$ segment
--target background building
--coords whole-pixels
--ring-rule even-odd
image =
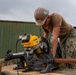
[[[0,20],[0,58],[6,57],[5,56],[8,49],[14,51],[12,52],[16,52],[16,42],[19,38],[19,36],[24,34],[27,33],[25,34],[30,34],[34,35],[41,36],[42,32],[43,32],[41,28],[36,26],[34,22],[30,22],[16,21],[10,21]],[[23,45],[22,47],[21,43],[18,43],[18,51],[22,51],[23,49]]]

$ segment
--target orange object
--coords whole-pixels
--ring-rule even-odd
[[[54,59],[54,62],[57,63],[76,63],[76,59],[72,58],[64,58],[66,59],[61,58],[58,58]]]

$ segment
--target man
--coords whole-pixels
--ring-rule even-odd
[[[52,53],[54,58],[56,56],[56,52],[58,44],[58,38],[60,38],[60,45],[61,43],[60,47],[61,45],[62,54],[62,58],[76,58],[76,31],[74,27],[65,21],[63,17],[59,14],[57,13],[53,13],[50,15],[49,16],[49,11],[47,9],[40,7],[36,9],[34,13],[35,22],[37,26],[42,26],[42,27],[44,31],[44,33],[43,37],[47,38],[49,34],[50,33],[51,33],[53,38],[52,39]],[[68,64],[67,67],[72,68],[76,68],[76,64]]]

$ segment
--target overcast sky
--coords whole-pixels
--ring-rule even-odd
[[[65,20],[71,24],[76,26],[76,0],[0,0],[0,20],[7,20],[22,21],[33,21],[34,23],[34,13],[35,9],[39,7],[43,7],[49,10],[50,14],[54,12],[60,13],[65,19]]]

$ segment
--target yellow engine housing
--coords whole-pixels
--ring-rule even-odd
[[[40,43],[40,41],[38,37],[34,35],[31,35],[30,33],[29,38],[30,36],[29,41],[22,42],[22,45],[25,47],[31,47],[35,46]],[[23,36],[23,38],[28,39],[27,36]]]

